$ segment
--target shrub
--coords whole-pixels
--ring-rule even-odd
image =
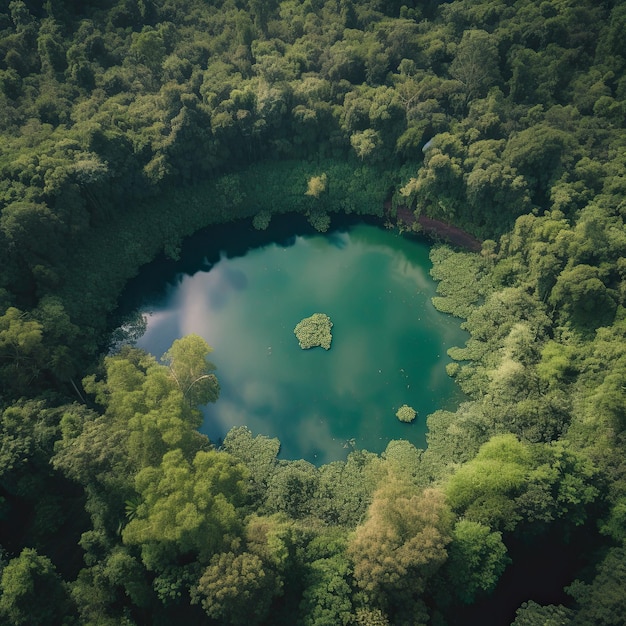
[[[408,423],[412,422],[416,418],[417,412],[413,408],[405,404],[405,405],[401,406],[396,413],[396,416],[400,421]]]
[[[316,313],[311,316],[300,321],[294,329],[294,333],[298,339],[301,349],[308,349],[313,347],[320,346],[327,350],[330,349],[332,339],[331,330],[333,324],[329,317],[322,313]]]

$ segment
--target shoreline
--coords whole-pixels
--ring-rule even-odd
[[[397,208],[397,219],[398,225],[403,224],[411,229],[416,222],[420,226],[420,231],[429,236],[436,239],[440,239],[446,242],[473,252],[479,252],[482,247],[482,242],[462,229],[440,220],[421,215],[417,219],[414,214],[408,207],[403,206]],[[385,213],[389,214],[391,205],[388,201],[385,205]]]

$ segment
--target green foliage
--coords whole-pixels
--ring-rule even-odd
[[[426,483],[424,470],[422,466],[422,459],[423,451],[417,448],[412,444],[406,440],[391,440],[381,456],[385,461],[390,470],[394,475],[399,476],[416,486],[424,486]]]
[[[573,325],[583,329],[591,327],[593,329],[602,325],[610,325],[614,318],[617,307],[617,302],[615,297],[600,278],[600,272],[599,268],[581,264],[560,273],[550,295],[549,302],[562,313],[564,318],[570,320]]]
[[[227,434],[223,443],[223,449],[244,464],[249,470],[251,481],[251,495],[258,503],[263,498],[271,478],[276,470],[278,465],[277,456],[280,449],[280,441],[276,438],[271,439],[262,435],[253,436],[250,430],[246,426],[232,428]]]
[[[345,462],[337,461],[321,466],[318,471],[318,480],[311,508],[312,513],[327,524],[352,528],[362,521],[379,482],[385,474],[385,469],[379,457],[373,453],[358,450],[351,452]],[[410,445],[408,442],[403,441],[397,443]],[[396,458],[391,452],[391,457]],[[392,462],[389,457],[387,462]],[[407,468],[403,467],[404,472]]]
[[[441,492],[430,488],[418,494],[403,488],[396,482],[388,480],[384,487],[375,493],[366,521],[358,527],[348,549],[349,554],[354,564],[354,576],[359,587],[368,593],[384,609],[388,602],[392,608],[394,598],[401,598],[404,605],[409,606],[414,595],[423,593],[428,580],[441,566],[447,558],[446,546],[451,542],[452,518]]]
[[[26,548],[4,567],[0,581],[0,615],[5,623],[14,626],[61,624],[73,611],[67,588],[48,558],[38,554],[33,548]]]
[[[567,588],[568,593],[575,598],[577,605],[577,612],[570,623],[576,626],[591,623],[606,626],[619,624],[623,619],[624,612],[626,608],[623,587],[626,574],[624,546],[611,548],[599,565],[595,576],[590,583],[577,580]]]
[[[431,248],[430,257],[432,264],[431,274],[437,282],[437,290],[438,296],[433,297],[433,304],[439,310],[463,318],[467,318],[473,309],[489,291],[489,283],[486,277],[486,267],[484,262],[481,258],[474,254],[453,251],[447,246],[439,245]]]
[[[22,391],[28,387],[39,372],[43,355],[42,342],[42,327],[40,323],[31,319],[15,307],[9,307],[0,319],[0,353],[1,357],[0,376],[3,382],[3,388],[8,390],[12,388]]]
[[[348,581],[352,570],[344,555],[334,555],[329,557],[316,559],[311,561],[305,576],[305,583],[306,587],[299,607],[303,617],[302,624],[308,626],[317,626],[346,625],[352,623],[352,609],[351,594],[352,590]]]
[[[106,624],[127,623],[121,608],[128,598],[135,605],[144,609],[148,608],[154,600],[154,595],[141,563],[123,548],[116,546],[104,560],[80,571],[78,576],[71,586],[72,597],[78,608],[80,619],[84,622],[99,620]]]
[[[185,459],[180,449],[174,449],[164,455],[160,465],[156,467],[146,467],[138,473],[135,479],[135,488],[141,500],[133,517],[123,529],[122,536],[126,545],[137,545],[141,547],[143,561],[149,569],[158,570],[174,555],[196,554],[201,560],[207,560],[209,556],[228,544],[229,538],[236,536],[240,531],[240,520],[236,508],[242,504],[245,493],[247,473],[244,467],[224,452],[208,451],[197,452],[191,463]]]
[[[270,478],[265,496],[264,509],[271,513],[283,512],[293,519],[305,518],[313,513],[315,504],[313,497],[318,488],[319,478],[318,471],[312,464],[302,460],[291,462],[281,462]]]
[[[141,351],[130,348],[120,354],[105,359],[106,378],[102,380],[96,380],[95,376],[88,377],[83,382],[86,392],[95,394],[96,401],[106,408],[106,413],[113,424],[125,431],[131,463],[138,468],[159,462],[165,452],[172,446],[178,446],[187,453],[197,449],[197,443],[190,429],[199,425],[199,412],[191,407],[171,369],[157,363],[155,359]],[[191,372],[194,365],[205,368],[206,344],[202,341],[199,359],[186,368],[182,361],[178,364],[182,369],[181,380]]]
[[[427,623],[429,606],[456,623],[455,606],[489,592],[507,560],[502,546],[512,532],[529,544],[549,527],[565,536],[586,521],[619,544],[626,533],[624,453],[626,367],[624,317],[626,303],[624,31],[624,3],[464,1],[443,3],[355,2],[136,2],[30,3],[14,0],[0,8],[0,472],[6,545],[14,556],[3,568],[0,610],[6,623],[242,622],[325,623]],[[468,397],[456,408],[428,415],[428,447],[423,453],[406,442],[392,442],[381,457],[362,451],[322,468],[277,460],[279,441],[232,430],[219,453],[197,431],[200,404],[217,399],[219,388],[206,344],[198,337],[182,338],[160,361],[126,346],[96,366],[121,289],[133,274],[162,251],[175,259],[185,236],[212,224],[247,218],[266,229],[272,215],[297,211],[324,233],[334,212],[382,217],[388,198],[486,239],[479,255],[438,247],[432,252],[433,276],[439,283],[435,306],[464,320],[468,342],[452,349],[449,370]],[[595,579],[574,584],[575,610],[529,602],[519,609],[515,623],[622,623],[621,547],[612,546]],[[336,528],[357,529],[346,555],[345,540],[309,539]],[[459,519],[452,519],[431,485],[440,485]],[[279,512],[299,522],[243,516]],[[51,565],[53,560],[72,583],[71,596]],[[72,549],[84,551],[85,566],[76,565]],[[450,586],[452,601],[439,594],[442,583]]]
[[[219,394],[219,385],[216,377],[211,371],[216,369],[213,364],[207,361],[207,356],[213,351],[204,339],[196,335],[188,335],[174,341],[171,347],[163,356],[162,361],[168,365],[170,373],[180,391],[192,407],[216,401]]]
[[[462,466],[448,481],[446,495],[451,507],[460,512],[468,519],[496,529],[513,530],[521,518],[516,512],[514,499],[523,492],[527,472],[531,462],[529,449],[512,435],[503,435],[494,437],[482,447],[475,458]]]
[[[510,563],[506,547],[502,541],[501,533],[492,531],[482,524],[462,519],[455,524],[452,541],[449,548],[449,557],[443,569],[443,576],[456,596],[464,603],[469,604],[473,603],[477,595],[489,594],[495,587],[506,566]]]
[[[257,624],[264,618],[270,605],[274,586],[270,576],[266,574],[261,560],[256,554],[244,553],[237,555],[226,553],[215,555],[199,580],[196,594],[204,610],[208,616],[221,622],[235,625],[252,623]]]
[[[406,405],[401,406],[396,413],[396,417],[401,421],[407,423],[411,423],[416,418],[417,412],[411,407],[405,404]]]
[[[373,129],[365,129],[367,130],[355,132],[350,138],[350,142],[358,158],[362,160],[375,160],[375,155],[382,144],[382,140],[378,131]]]
[[[214,555],[191,591],[192,603],[200,603],[208,616],[229,624],[263,623],[266,619],[273,598],[282,594],[285,570],[288,564],[291,548],[291,525],[281,516],[267,517],[253,516],[248,520],[244,536],[245,547],[243,551],[237,550]]]
[[[261,211],[255,215],[253,219],[253,225],[255,229],[260,230],[266,230],[270,224],[271,218],[271,214],[267,211]]]
[[[308,220],[311,225],[319,232],[327,232],[330,225],[330,216],[326,213],[317,209],[314,209],[309,212],[308,216]]]
[[[370,609],[358,608],[355,613],[355,623],[361,626],[389,626],[390,622],[384,613],[379,609]]]
[[[494,37],[483,30],[466,30],[457,48],[455,56],[450,66],[450,74],[462,83],[464,89],[467,93],[467,99],[473,99],[479,96],[485,96],[487,89],[499,78],[497,42]]]
[[[562,626],[566,624],[570,624],[573,612],[565,606],[559,605],[551,605],[543,606],[533,601],[523,602],[520,608],[516,612],[516,618],[511,626],[534,626],[541,623],[545,626]]]
[[[332,339],[331,329],[333,324],[329,317],[322,313],[316,313],[311,316],[303,319],[295,327],[294,332],[302,349],[308,349],[314,347],[321,346],[326,350],[330,350]]]
[[[566,443],[560,442],[530,446],[519,441],[511,434],[494,436],[481,447],[476,457],[462,466],[447,480],[446,493],[449,504],[467,519],[493,528],[512,532],[521,521],[526,527],[525,531],[529,534],[541,532],[546,525],[562,517],[573,526],[582,524],[586,518],[586,508],[598,496],[598,490],[593,484],[595,470],[586,455],[570,450]]]

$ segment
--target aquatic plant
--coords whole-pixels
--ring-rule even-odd
[[[400,407],[396,413],[396,416],[400,421],[408,423],[412,422],[416,418],[417,412],[413,408],[405,404]]]
[[[295,327],[294,332],[302,349],[308,349],[314,347],[320,346],[327,350],[330,349],[332,339],[331,330],[333,323],[327,315],[322,313],[316,313],[311,316],[303,319]]]

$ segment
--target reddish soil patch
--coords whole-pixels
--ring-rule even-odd
[[[481,241],[477,239],[465,231],[459,228],[442,221],[421,215],[417,219],[413,213],[408,207],[398,207],[397,212],[397,219],[398,223],[402,223],[406,226],[411,227],[416,221],[424,233],[434,238],[448,242],[456,246],[472,251],[481,251]],[[387,203],[385,207],[388,212],[390,207]]]

